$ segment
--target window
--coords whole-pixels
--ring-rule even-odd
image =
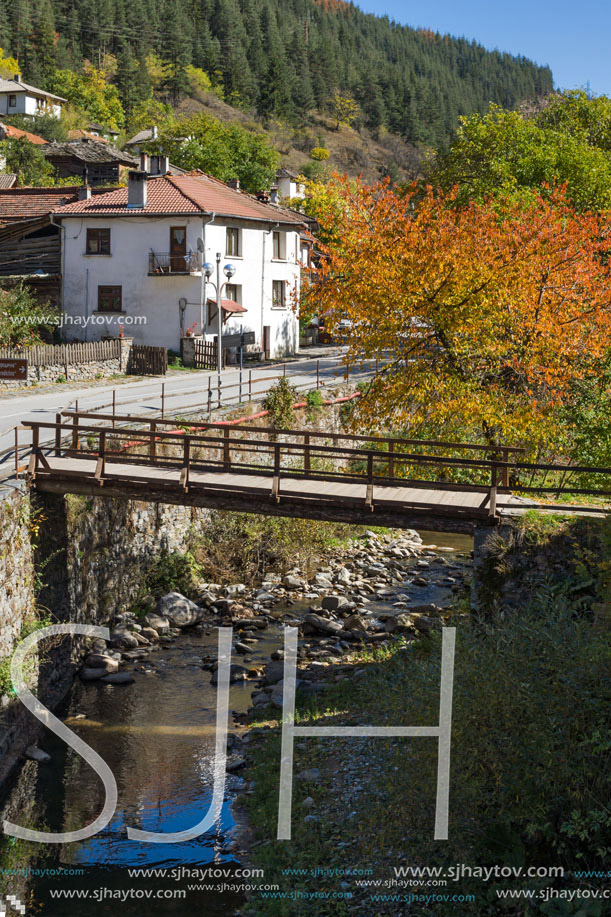
[[[272,301],[273,307],[280,308],[285,308],[286,303],[285,298],[285,281],[278,281],[274,280],[272,283]]]
[[[232,284],[227,284],[225,288],[225,298],[229,299],[239,304],[242,304],[242,285]]]
[[[110,313],[122,311],[122,286],[98,286],[98,311]]]
[[[226,233],[226,255],[236,257],[241,257],[241,230],[237,228],[227,228]]]
[[[310,247],[308,243],[301,243],[300,250],[300,262],[302,267],[307,268],[310,266]]]
[[[11,108],[15,108],[16,106],[16,95],[11,93],[8,97],[8,107]]]
[[[98,229],[87,228],[86,241],[86,254],[91,255],[110,255],[110,228]]]
[[[286,260],[286,234],[279,231],[273,231],[273,259],[278,260]]]

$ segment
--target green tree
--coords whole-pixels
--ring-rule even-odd
[[[429,169],[426,180],[447,191],[457,185],[459,189],[457,201],[460,205],[471,199],[480,200],[495,194],[522,196],[531,189],[540,187],[545,183],[550,186],[566,184],[569,198],[578,210],[603,209],[611,207],[611,160],[606,151],[590,144],[582,132],[568,132],[545,126],[517,111],[506,111],[492,105],[486,116],[476,114],[463,119],[447,152],[439,156]]]
[[[82,73],[77,73],[70,70],[55,70],[52,81],[52,91],[65,98],[70,102],[87,113],[90,119],[113,129],[119,129],[124,125],[125,117],[117,87],[107,81],[105,71],[86,64]]]
[[[159,150],[167,154],[173,163],[185,169],[200,169],[224,181],[238,177],[245,191],[254,192],[272,185],[280,158],[265,135],[250,131],[235,122],[224,124],[209,114],[197,114],[192,116],[173,120],[161,128],[158,141],[150,145],[151,151]]]
[[[42,186],[53,184],[54,172],[38,145],[34,144],[24,138],[6,140],[0,143],[3,155],[6,161],[6,171],[17,174],[19,184],[29,186]]]
[[[337,91],[330,101],[330,106],[333,116],[336,120],[336,130],[343,124],[350,125],[359,117],[359,106],[353,97],[344,93]]]
[[[0,345],[5,346],[18,347],[36,344],[40,341],[40,331],[45,325],[47,311],[22,283],[15,288],[8,290],[0,289]]]

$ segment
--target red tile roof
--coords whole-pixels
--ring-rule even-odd
[[[47,143],[45,139],[32,133],[4,123],[0,122],[0,134],[9,139],[19,139],[24,138],[34,144],[43,145]]]
[[[0,223],[31,219],[46,215],[64,204],[75,200],[79,189],[75,186],[42,188],[32,187],[4,189],[0,189]]]
[[[277,223],[302,225],[304,221],[301,215],[267,204],[262,203],[246,193],[236,191],[217,179],[199,172],[176,176],[165,176],[148,180],[147,206],[143,208],[131,208],[127,206],[128,194],[127,187],[99,195],[92,199],[74,202],[56,211],[60,217],[76,214],[101,215],[139,215],[216,214],[223,216]]]

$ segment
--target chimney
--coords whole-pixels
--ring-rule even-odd
[[[145,208],[147,204],[147,172],[139,170],[130,170],[128,174],[128,208],[139,209]]]
[[[92,193],[91,188],[87,183],[78,189],[78,199],[79,201],[83,200],[87,200],[91,199]]]
[[[268,203],[269,201],[269,196],[268,192],[264,191],[257,191],[255,197],[256,195],[257,200],[263,203]]]
[[[240,182],[238,178],[232,178],[227,181],[227,185],[232,189],[239,192],[240,190]]]
[[[158,174],[163,175],[168,174],[169,170],[169,160],[168,156],[160,154],[158,157]]]
[[[14,75],[14,82],[20,83],[20,74],[18,73]]]
[[[270,190],[270,203],[277,205],[279,202],[278,188],[276,186],[272,186]]]
[[[149,158],[146,152],[142,151],[140,154],[140,169],[145,172],[149,172]]]

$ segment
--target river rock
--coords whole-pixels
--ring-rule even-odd
[[[283,583],[287,588],[292,589],[302,589],[305,585],[304,580],[298,576],[289,574],[283,578]]]
[[[157,642],[159,639],[159,634],[157,630],[149,626],[147,626],[142,628],[141,635],[144,637],[151,643]]]
[[[38,763],[47,763],[51,761],[51,756],[35,745],[29,745],[25,751],[25,756],[29,759],[37,762]]]
[[[301,772],[296,775],[297,780],[304,783],[311,783],[320,781],[321,773],[318,768],[311,768]]]
[[[366,620],[357,614],[353,614],[344,620],[344,628],[351,630],[363,631],[367,631],[368,627]]]
[[[321,605],[324,610],[335,611],[352,607],[351,603],[343,596],[329,595],[322,598]]]
[[[242,767],[246,764],[246,759],[243,757],[237,757],[227,762],[226,766],[226,770],[230,772],[238,769]]]
[[[237,642],[234,648],[237,653],[243,655],[248,654],[253,652],[252,647],[247,644],[241,642]]]
[[[310,613],[305,616],[304,621],[312,626],[314,629],[324,633],[336,634],[343,630],[343,626],[340,622],[322,617],[312,613]]]
[[[201,608],[193,602],[178,592],[170,592],[161,598],[158,603],[156,611],[160,616],[166,617],[172,626],[180,628],[186,628],[194,625],[200,622],[203,617],[203,612]]]
[[[131,673],[127,672],[119,672],[106,675],[101,681],[111,685],[128,685],[134,683],[135,679]]]
[[[111,633],[111,641],[110,639],[111,646],[123,649],[132,649],[138,647],[138,639],[131,633],[124,630],[116,630]]]
[[[80,671],[79,675],[82,681],[89,682],[99,680],[109,674],[110,670],[104,667],[85,667]],[[118,665],[117,667],[114,671],[118,670]]]
[[[235,596],[244,594],[246,592],[246,588],[245,584],[240,583],[236,584],[225,586],[225,592],[227,596]]]
[[[245,667],[238,664],[232,664],[230,668],[230,683],[235,683],[241,681],[245,681],[248,677],[248,671]],[[219,674],[218,669],[212,673],[211,685],[217,685]]]
[[[170,623],[167,617],[159,615],[155,613],[150,613],[145,616],[144,620],[149,627],[155,630],[159,636],[168,636],[170,628]]]
[[[264,684],[269,685],[274,685],[284,677],[284,662],[273,662],[267,665],[263,679]]]
[[[118,659],[106,654],[93,653],[88,656],[85,661],[85,666],[89,668],[98,669],[102,669],[109,673],[118,671]]]

